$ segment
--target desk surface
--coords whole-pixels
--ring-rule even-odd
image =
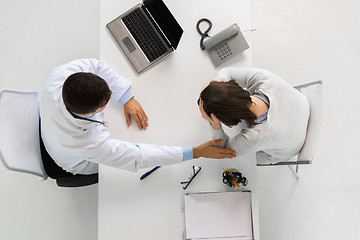
[[[115,103],[110,103],[105,112],[105,118],[110,124],[109,130],[112,138],[133,142],[175,146],[195,146],[211,139],[208,123],[201,118],[196,102],[200,92],[206,82],[214,78],[222,67],[234,66],[247,67],[252,66],[251,50],[247,50],[217,68],[213,66],[206,52],[200,50],[199,45],[200,36],[196,30],[196,22],[201,18],[209,18],[214,24],[209,34],[213,35],[235,22],[239,25],[242,30],[250,29],[249,0],[235,0],[227,1],[227,10],[222,6],[220,1],[214,0],[185,0],[181,1],[165,0],[166,4],[184,30],[184,33],[177,50],[153,67],[141,74],[135,71],[105,26],[109,22],[125,11],[137,4],[136,0],[102,0],[101,4],[100,47],[100,58],[121,75],[132,81],[132,90],[137,100],[141,103],[149,118],[149,128],[145,131],[139,131],[134,123],[127,129],[122,107]],[[183,197],[185,193],[208,191],[226,191],[227,187],[222,182],[221,175],[224,168],[238,168],[249,180],[249,188],[252,192],[252,197],[255,239],[259,239],[258,208],[256,185],[256,165],[255,156],[250,155],[229,160],[220,160],[200,159],[161,168],[141,182],[138,178],[147,170],[141,170],[137,173],[132,173],[117,169],[104,166],[100,166],[98,240],[119,239],[184,239],[184,222]],[[180,181],[186,181],[191,174],[193,165],[201,166],[202,170],[185,191],[182,187]],[[251,32],[247,32],[243,34],[249,43]]]

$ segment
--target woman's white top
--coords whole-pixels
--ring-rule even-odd
[[[243,88],[245,88],[252,95],[255,90],[259,90],[267,96],[270,102],[266,122],[250,127],[246,126],[235,136],[229,137],[224,131],[222,127],[218,130],[211,129],[212,131],[213,139],[224,139],[225,143],[225,147],[235,150],[238,156],[256,151],[258,163],[273,163],[289,159],[298,153],[304,144],[309,116],[309,104],[305,96],[284,80],[272,73],[266,70],[253,68],[249,69],[241,68],[224,68],[219,73],[216,79],[234,80]]]

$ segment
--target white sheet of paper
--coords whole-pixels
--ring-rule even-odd
[[[185,195],[185,214],[186,236],[187,239],[209,239],[220,240],[224,239],[235,240],[241,238],[242,240],[247,239],[252,239],[252,228],[251,205],[251,192],[240,192],[201,193]]]

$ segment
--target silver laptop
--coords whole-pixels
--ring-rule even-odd
[[[162,0],[144,0],[143,2],[135,6],[123,14],[106,25],[138,73],[141,72],[157,63],[177,48],[178,44],[183,33],[182,29],[176,20]]]

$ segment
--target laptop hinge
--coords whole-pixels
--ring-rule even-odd
[[[151,14],[146,8],[143,4],[142,9],[143,9],[145,13],[153,24],[153,25],[159,33],[160,32],[162,33],[158,35],[162,38],[169,48],[173,48],[170,41],[169,40],[159,26],[154,19]]]

